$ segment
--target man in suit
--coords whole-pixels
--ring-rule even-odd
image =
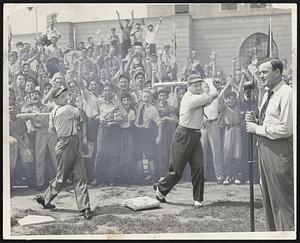
[[[263,99],[259,108],[259,117],[257,120],[253,112],[247,112],[245,117],[247,132],[258,135],[259,164],[260,172],[260,182],[268,230],[271,231],[289,231],[294,230],[294,197],[293,174],[293,103],[293,95],[292,88],[287,85],[282,79],[283,64],[278,58],[271,58],[262,62],[259,66],[259,76],[261,83],[268,91],[264,93]]]

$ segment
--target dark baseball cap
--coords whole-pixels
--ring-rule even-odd
[[[55,98],[57,98],[62,92],[67,91],[67,88],[63,87],[55,87],[53,90],[51,95],[52,99]]]
[[[187,80],[188,84],[190,84],[198,82],[204,82],[203,78],[200,76],[196,74],[192,74],[188,76]]]

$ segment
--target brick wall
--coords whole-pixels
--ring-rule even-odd
[[[227,74],[231,74],[231,60],[233,56],[238,56],[240,48],[244,40],[251,35],[257,32],[267,33],[269,24],[269,15],[264,15],[260,16],[228,17],[219,18],[193,19],[193,33],[192,38],[193,48],[197,50],[199,54],[201,63],[207,63],[209,60],[209,51],[214,50],[218,53],[217,60],[217,67],[222,70]],[[272,22],[273,38],[277,45],[279,52],[278,54],[280,58],[286,58],[290,63],[291,61],[292,42],[291,37],[292,32],[291,27],[291,14],[274,14],[272,17]]]
[[[69,22],[63,22],[56,24],[55,28],[57,29],[57,30],[61,35],[61,37],[58,42],[61,47],[68,45],[68,43],[73,42],[73,23]]]

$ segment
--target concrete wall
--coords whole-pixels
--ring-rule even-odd
[[[148,17],[153,17],[166,16],[170,16],[174,14],[174,4],[151,4],[153,5],[148,5],[147,9],[147,13]]]

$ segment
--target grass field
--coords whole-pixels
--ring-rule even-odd
[[[121,206],[122,200],[139,196],[145,196],[154,197],[152,186],[110,187],[104,187],[92,188],[89,190],[93,214],[93,218],[87,222],[77,211],[74,194],[72,190],[66,190],[62,191],[54,202],[57,208],[53,210],[48,210],[42,209],[35,203],[33,199],[35,192],[28,190],[24,191],[24,189],[14,192],[11,198],[11,217],[12,235],[61,235],[104,234],[131,234],[186,233],[221,232],[246,232],[250,231],[249,185],[242,185],[218,186],[214,183],[205,183],[205,198],[203,207],[197,209],[193,207],[192,192],[192,187],[190,183],[179,183],[171,192],[167,197],[168,203],[160,205],[160,208],[140,211],[132,211],[131,209]],[[17,220],[27,215],[48,215],[57,219],[54,223],[22,227],[18,225]],[[256,231],[265,231],[265,220],[260,193],[258,185],[255,185],[255,223]]]

